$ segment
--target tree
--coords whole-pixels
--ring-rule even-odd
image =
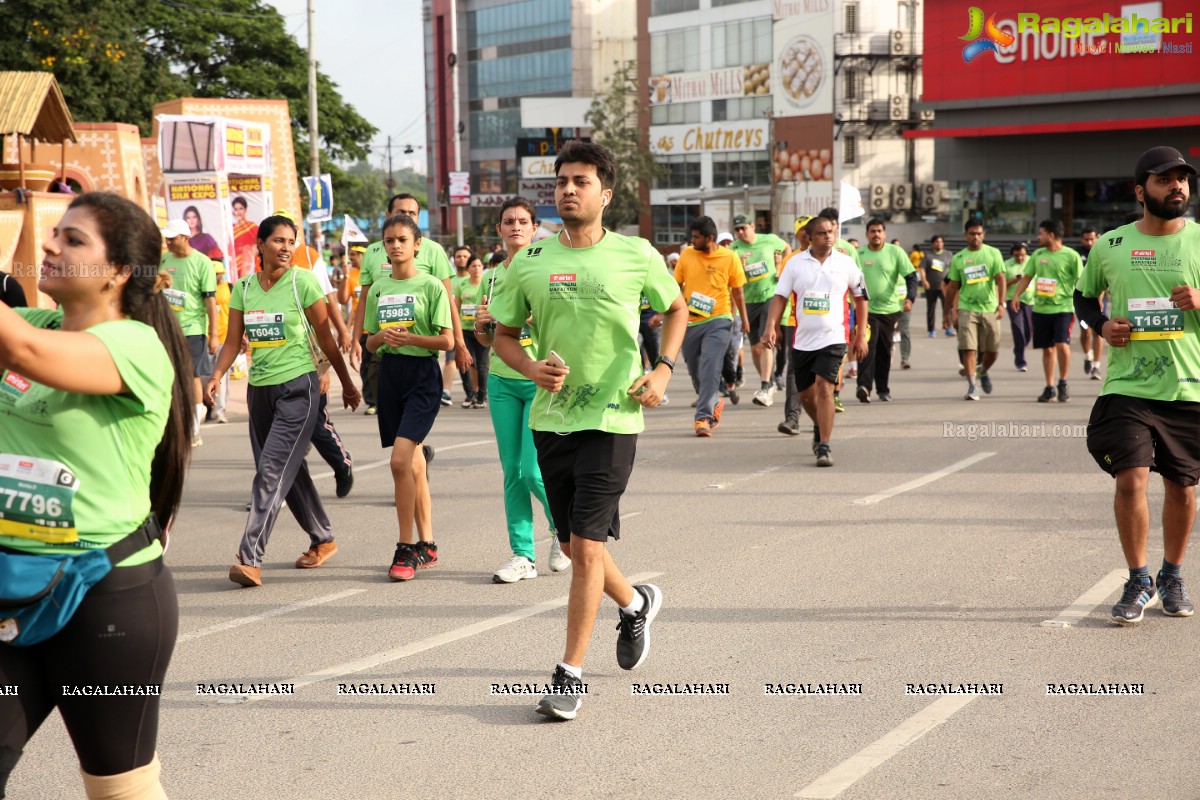
[[[612,201],[607,207],[605,216],[609,226],[618,229],[636,223],[639,215],[649,213],[649,208],[641,199],[641,186],[650,187],[654,179],[666,174],[666,168],[654,161],[648,147],[647,135],[638,128],[638,113],[643,110],[644,94],[640,89],[635,61],[615,62],[616,68],[607,88],[595,97],[584,119],[593,129],[593,139],[611,150],[618,165],[617,178]]]
[[[148,2],[131,0],[6,0],[0,3],[0,70],[54,71],[75,119],[133,123],[149,136],[153,104],[183,96],[287,99],[299,175],[309,173],[307,54],[285,28],[283,16],[258,0],[201,0]],[[318,105],[322,169],[333,174],[335,191],[344,188],[345,173],[332,162],[363,159],[376,129],[341,97],[336,85],[325,74],[318,72]]]

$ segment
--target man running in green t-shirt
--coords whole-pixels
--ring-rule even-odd
[[[984,243],[984,227],[981,219],[969,218],[964,225],[967,247],[952,258],[945,284],[946,302],[951,309],[951,322],[956,329],[963,368],[960,372],[969,384],[964,400],[978,401],[980,396],[976,386],[976,365],[978,360],[979,387],[987,394],[991,394],[993,386],[988,371],[997,359],[999,351],[1001,307],[1004,303],[1006,286],[1003,258],[998,249]]]
[[[1037,398],[1038,402],[1048,402],[1057,396],[1053,380],[1056,364],[1058,369],[1057,399],[1063,403],[1069,399],[1067,376],[1070,358],[1070,334],[1074,319],[1072,298],[1073,290],[1083,272],[1083,263],[1077,251],[1063,245],[1064,226],[1060,220],[1046,219],[1039,224],[1039,248],[1031,256],[1015,292],[1018,297],[1031,283],[1034,287],[1033,328],[1033,348],[1043,350],[1043,367],[1046,383],[1043,393]]]
[[[766,318],[783,265],[791,255],[791,247],[779,237],[770,233],[758,234],[754,223],[747,215],[736,215],[733,221],[736,240],[729,246],[741,259],[747,282],[744,290],[752,357],[760,376],[760,389],[754,394],[753,403],[766,407],[773,405],[775,389],[774,382],[776,351],[765,347],[762,342],[765,331]]]
[[[1200,287],[1200,227],[1185,219],[1196,169],[1172,147],[1155,147],[1142,154],[1135,168],[1135,196],[1144,206],[1142,219],[1104,234],[1096,244],[1073,298],[1075,313],[1111,346],[1105,382],[1089,418],[1087,447],[1099,466],[1116,479],[1115,506],[1116,525],[1130,576],[1119,602],[1111,609],[1112,622],[1129,625],[1143,620],[1143,609],[1160,601],[1167,616],[1191,616],[1194,608],[1181,579],[1181,567],[1196,514],[1195,486],[1200,479]],[[1148,572],[1149,512],[1146,489],[1152,469],[1162,475],[1164,559],[1155,585]],[[1105,317],[1098,300],[1105,291],[1110,292],[1112,319]]]
[[[916,296],[918,280],[911,262],[901,247],[886,242],[886,226],[881,218],[871,218],[866,226],[868,246],[859,251],[861,270],[865,278],[869,300],[869,324],[871,333],[868,352],[859,364],[857,379],[857,396],[861,403],[869,403],[872,390],[877,392],[877,399],[884,402],[891,401],[890,382],[894,333],[903,313],[910,311]],[[898,293],[897,287],[900,282],[907,288],[903,296]]]
[[[599,144],[571,140],[561,148],[555,162],[557,211],[565,226],[556,237],[533,243],[513,258],[507,275],[488,308],[497,324],[494,346],[498,357],[538,386],[528,415],[554,527],[573,566],[564,656],[554,671],[550,690],[537,706],[537,713],[556,719],[574,719],[583,695],[582,666],[602,598],[606,594],[620,606],[617,665],[628,671],[640,665],[649,653],[648,630],[662,603],[662,591],[650,584],[632,586],[616,565],[605,544],[620,534],[619,503],[632,472],[637,435],[643,428],[642,408],[660,405],[683,340],[689,312],[660,254],[648,241],[607,231],[602,224],[603,209],[611,202],[617,167],[611,152]],[[662,352],[650,373],[644,375],[638,341],[639,309],[643,295],[654,309],[664,313]],[[538,329],[535,361],[520,344],[521,328],[531,316]]]

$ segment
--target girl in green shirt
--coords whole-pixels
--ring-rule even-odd
[[[454,304],[464,331],[471,331],[474,326],[476,312],[485,288],[482,278],[484,267],[480,256],[472,255],[468,262],[468,278],[458,284],[455,289]],[[470,384],[464,381],[467,396],[463,404],[463,408],[487,408],[487,386],[490,361],[490,348],[482,344],[474,336],[466,335],[465,341],[474,363],[469,369]]]
[[[392,447],[390,464],[395,486],[395,498],[400,538],[388,574],[394,581],[406,581],[415,577],[416,569],[437,566],[438,546],[433,542],[431,502],[425,456],[421,446],[431,430],[441,405],[441,376],[438,354],[454,348],[453,323],[448,296],[443,282],[416,268],[415,259],[422,244],[421,231],[413,219],[400,213],[385,220],[382,242],[392,267],[391,276],[372,282],[367,294],[364,318],[367,349],[380,357],[377,416],[382,447]],[[414,525],[420,540],[413,542]]]
[[[537,385],[497,358],[488,380],[491,397],[490,411],[502,467],[505,510],[512,557],[493,574],[493,582],[512,583],[537,576],[531,495],[542,505],[547,520],[552,520],[529,422],[529,415]],[[495,321],[487,311],[487,304],[505,278],[513,257],[529,245],[539,225],[532,204],[523,198],[513,198],[501,207],[501,221],[496,227],[507,249],[507,261],[487,272],[483,282],[487,287],[475,318],[474,337],[481,345],[492,346]],[[555,573],[570,567],[570,559],[563,554],[551,522],[550,570]],[[534,322],[529,320],[523,330],[522,343],[530,357],[534,359]]]
[[[0,645],[0,684],[20,688],[0,699],[0,797],[28,738],[57,707],[79,758],[87,797],[163,798],[156,747],[159,697],[148,694],[103,698],[64,695],[62,685],[91,686],[162,685],[178,631],[178,607],[171,573],[163,564],[161,543],[179,506],[189,450],[193,394],[190,356],[177,319],[156,284],[162,237],[150,215],[129,200],[107,193],[86,193],[74,199],[45,245],[39,288],[58,302],[57,310],[0,307],[0,489],[29,501],[29,514],[23,504],[11,504],[0,522],[0,560],[11,566],[33,565],[36,557],[76,557],[106,547],[116,567],[89,589],[65,626],[42,641],[24,646]],[[0,641],[12,642],[21,632],[0,612]],[[14,596],[0,579],[0,597]]]

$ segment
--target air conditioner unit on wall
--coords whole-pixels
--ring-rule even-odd
[[[940,198],[940,187],[935,183],[925,183],[920,185],[917,199],[918,207],[922,210],[935,210],[939,204]]]
[[[920,112],[920,119],[923,121],[933,121],[935,118],[935,111],[932,109],[922,109]]]
[[[893,184],[892,191],[892,205],[895,210],[909,210],[912,206],[912,196],[911,185],[906,183]]]
[[[890,95],[888,105],[888,117],[889,121],[903,121],[908,119],[908,101],[906,97],[899,95]]]
[[[890,208],[890,194],[888,186],[883,184],[872,184],[871,189],[869,203],[869,209],[872,211],[882,211]]]
[[[909,35],[906,31],[900,30],[891,30],[889,36],[890,54],[896,56],[903,55],[907,55],[911,53],[911,40]]]

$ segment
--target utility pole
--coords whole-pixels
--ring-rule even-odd
[[[320,163],[318,145],[318,124],[317,77],[315,49],[314,0],[307,0],[308,71],[310,168],[310,175],[320,177]],[[320,224],[314,222],[310,239],[314,247],[320,250]]]
[[[450,50],[454,58],[450,65],[452,77],[452,91],[451,96],[454,131],[454,171],[461,171],[461,153],[463,126],[460,117],[459,90],[459,73],[457,69],[458,64],[461,60],[457,55],[458,46],[457,25],[457,0],[450,0],[450,12],[449,16],[450,32]],[[455,217],[457,244],[460,248],[464,244],[463,217],[463,209],[461,205],[455,205]]]
[[[392,138],[389,134],[387,138],[387,152],[388,176],[386,181],[386,185],[390,193],[392,191],[395,185],[393,174],[392,151]]]

